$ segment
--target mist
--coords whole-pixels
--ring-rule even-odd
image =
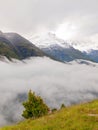
[[[88,62],[88,64],[79,64],[79,62],[74,61],[66,64],[51,60],[51,59],[47,58],[43,57],[45,58],[33,58],[26,60],[22,62],[17,61],[15,62],[4,62],[0,61],[0,113],[0,126],[5,125],[12,123],[14,123],[22,119],[21,115],[23,110],[22,102],[27,99],[27,94],[30,89],[42,97],[49,107],[54,108],[59,108],[61,104],[65,104],[66,106],[78,103],[89,101],[98,98],[98,64]]]

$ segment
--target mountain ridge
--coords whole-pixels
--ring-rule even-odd
[[[86,60],[98,63],[98,50],[93,50],[93,49],[88,51],[88,53],[86,50],[84,51],[79,50],[78,46],[77,48],[77,44],[64,41],[64,40],[57,38],[55,34],[51,33],[44,34],[39,36],[33,37],[30,41],[20,35],[16,33],[6,33],[0,32],[0,55],[3,56],[7,57],[10,61],[12,57],[13,58],[21,60],[34,56],[36,57],[37,56],[43,57],[44,56],[49,57],[54,60],[56,60],[62,62],[68,62],[79,59],[84,60]]]
[[[34,56],[45,56],[45,53],[42,51],[37,47],[30,42],[28,40],[16,33],[6,33],[0,32],[0,54],[1,56],[5,56],[9,59],[13,58],[21,60],[27,58]]]
[[[90,56],[77,49],[72,46],[73,45],[61,39],[57,38],[55,34],[51,33],[47,33],[47,34],[40,36],[35,37],[34,40],[32,37],[31,41],[38,47],[47,54],[50,55],[56,59],[61,61],[62,62],[68,62],[73,60],[80,59],[92,61],[95,61]]]

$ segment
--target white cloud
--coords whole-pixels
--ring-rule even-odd
[[[78,29],[77,37],[82,36],[95,35],[93,34],[98,33],[98,27],[97,29],[98,23],[98,18],[97,20],[98,14],[98,9],[97,4],[98,6],[98,1],[96,0],[73,0],[75,1],[69,0],[27,0],[29,1],[23,0],[10,0],[8,1],[4,0],[0,0],[0,29],[3,31],[12,31],[17,32],[29,38],[31,34],[32,35],[36,33],[39,33],[43,31],[53,31],[59,27],[61,23],[66,23],[66,21],[71,24],[76,26],[79,30]],[[66,36],[68,34],[65,34],[65,38]]]
[[[29,89],[31,89],[37,93],[35,94],[41,95],[42,97],[49,106],[54,107],[58,107],[63,103],[66,105],[70,105],[70,104],[82,102],[90,100],[96,98],[98,98],[98,72],[97,74],[98,68],[98,64],[94,64],[96,65],[95,67],[91,65],[90,66],[83,64],[81,65],[75,62],[73,62],[70,64],[65,64],[54,61],[47,58],[34,58],[36,59],[27,60],[26,63],[8,63],[0,62],[0,100],[1,98],[0,102],[0,114],[1,116],[0,121],[0,125],[3,125],[9,123],[9,121],[15,121],[21,119],[21,115],[23,108],[21,104],[21,101],[26,99],[26,94],[28,93]]]

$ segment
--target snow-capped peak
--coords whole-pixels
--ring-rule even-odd
[[[50,46],[53,45],[51,46],[55,45],[58,45],[64,47],[69,48],[70,45],[63,40],[56,37],[57,36],[53,33],[49,33],[51,32],[44,34],[43,34],[39,36],[32,37],[31,39],[32,43],[41,48],[45,48]]]
[[[76,41],[70,42],[70,45],[74,47],[74,48],[79,50],[83,52],[84,52],[84,51],[88,53],[92,50],[98,50],[98,43],[97,43],[93,41],[89,41],[91,40],[87,41]]]
[[[49,32],[48,33],[42,34],[38,36],[38,35],[33,37],[30,39],[32,43],[39,47],[40,48],[47,48],[51,46],[60,46],[65,48],[69,48],[72,47],[82,52],[85,52],[90,53],[92,49],[93,50],[98,50],[98,42],[96,42],[92,39],[91,38],[87,39],[80,40],[70,41],[71,40],[67,41],[64,41],[64,40],[57,37],[56,34]],[[98,38],[98,35],[97,36]]]

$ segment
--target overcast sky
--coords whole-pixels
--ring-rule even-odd
[[[9,32],[11,31],[19,33],[23,35],[24,36],[28,37],[28,38],[37,33],[48,32],[46,31],[51,31],[55,32],[63,38],[64,37],[68,38],[83,37],[98,37],[98,0],[0,0],[0,30]]]

